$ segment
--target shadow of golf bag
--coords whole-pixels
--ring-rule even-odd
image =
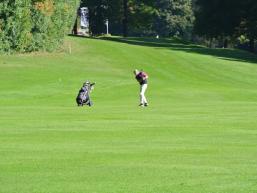
[[[95,83],[91,83],[87,81],[88,82],[85,82],[79,91],[78,95],[77,96],[76,101],[78,106],[83,106],[85,105],[92,106],[93,104],[92,100],[90,98],[90,93],[93,89],[93,87]]]

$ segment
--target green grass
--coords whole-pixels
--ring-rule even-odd
[[[68,37],[67,40],[71,46],[72,53],[38,54],[7,56],[0,56],[0,193],[204,193],[256,193],[257,186],[257,57],[241,51],[203,48],[174,40],[159,40],[134,38],[126,39],[119,38],[95,39]],[[138,86],[132,74],[134,68],[143,69],[149,73],[149,88],[146,94],[151,105],[147,108],[138,108]],[[91,108],[77,108],[75,102],[75,98],[82,83],[87,79],[98,82],[91,98],[95,105]]]

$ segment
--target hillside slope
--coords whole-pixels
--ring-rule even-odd
[[[35,54],[8,56],[0,56],[0,153],[0,178],[1,184],[0,193],[29,193],[49,192],[62,193],[79,192],[116,193],[120,192],[139,193],[204,193],[208,192],[223,193],[237,193],[254,192],[257,188],[257,118],[257,57],[248,53],[235,50],[209,49],[181,42],[177,40],[137,38],[108,38],[98,39],[67,37],[67,47],[64,52],[51,54]],[[151,105],[146,108],[138,108],[138,86],[132,73],[135,68],[143,69],[149,73],[149,88],[146,94]],[[76,108],[75,100],[78,90],[86,79],[97,83],[92,96],[94,107]]]

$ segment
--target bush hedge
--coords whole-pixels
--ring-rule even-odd
[[[52,51],[58,48],[63,41],[65,35],[70,32],[74,23],[76,15],[76,11],[79,4],[79,0],[12,0],[14,1],[6,0],[2,0],[0,3],[0,52],[28,52],[44,50],[45,51]]]

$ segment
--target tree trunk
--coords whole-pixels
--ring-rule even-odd
[[[212,47],[213,38],[210,38],[209,43],[209,48],[213,48]]]
[[[124,11],[123,15],[124,13],[123,18],[123,36],[126,37],[128,36],[128,0],[123,0],[123,13]]]
[[[229,39],[225,38],[223,44],[223,48],[228,48],[228,40]]]
[[[250,52],[255,52],[255,43],[254,38],[250,38],[249,46]]]
[[[77,35],[78,33],[78,28],[77,30],[78,27],[77,22],[78,24],[77,18],[78,18],[77,16],[73,27],[72,33],[73,35]]]

